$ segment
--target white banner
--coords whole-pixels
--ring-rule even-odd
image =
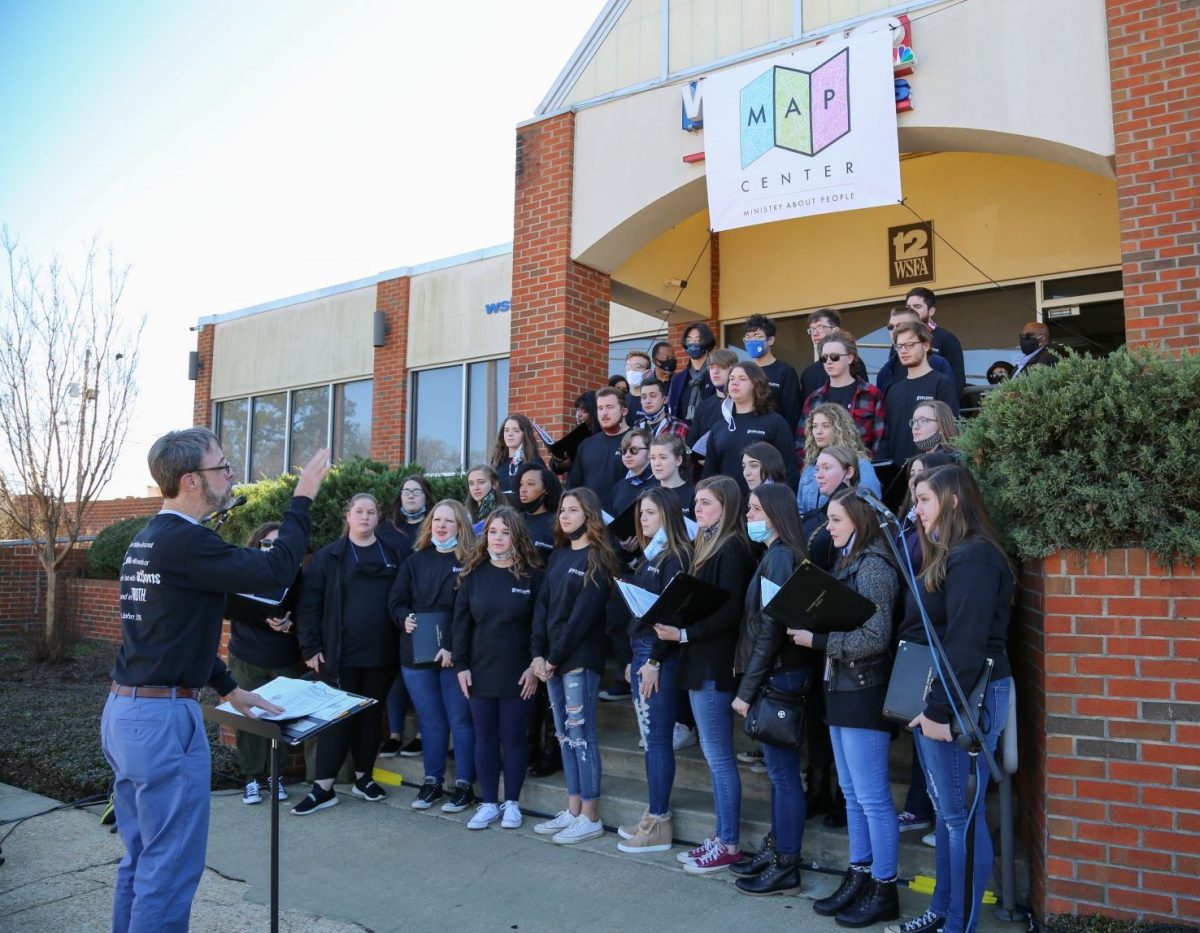
[[[704,79],[704,132],[710,226],[716,231],[824,213],[895,204],[901,197],[891,35],[885,30],[819,45],[724,71]]]

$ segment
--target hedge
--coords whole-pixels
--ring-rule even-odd
[[[1119,350],[1101,359],[1069,354],[1055,367],[1037,367],[986,396],[978,417],[964,423],[960,444],[1008,549],[1020,559],[1038,558],[1062,549],[1104,550],[1121,547],[1142,547],[1168,561],[1191,561],[1200,554],[1200,413],[1200,355],[1175,356],[1145,348]]]
[[[98,533],[86,553],[87,557],[86,575],[88,578],[118,580],[124,556],[131,540],[143,529],[149,520],[150,515],[123,519],[108,526]]]

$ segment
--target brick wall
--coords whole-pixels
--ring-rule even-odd
[[[194,385],[194,404],[193,425],[212,428],[211,386],[215,324],[205,326],[197,335],[197,349],[200,360],[200,369]]]
[[[410,281],[407,276],[378,283],[376,309],[384,313],[390,331],[385,340],[385,346],[374,349],[374,370],[371,457],[394,466],[405,463],[407,396],[407,351]]]
[[[162,497],[127,497],[118,499],[99,500],[91,504],[85,517],[81,533],[85,535],[94,535],[110,525],[122,519],[128,518],[155,515],[162,507]]]
[[[566,113],[518,129],[517,139],[509,389],[510,399],[521,399],[520,409],[536,418],[552,435],[559,436],[573,425],[573,402],[580,392],[607,384],[608,309],[610,298],[610,277],[574,262],[570,257],[573,155],[574,149],[574,114]]]
[[[1195,0],[1106,0],[1118,195],[1122,244],[1126,333],[1129,344],[1162,344],[1175,349],[1200,349],[1200,159],[1196,140],[1200,129],[1200,110],[1194,104],[1200,92],[1200,4]]]
[[[1098,913],[1200,922],[1200,569],[1176,568],[1174,573],[1139,550],[1116,550],[1101,554],[1064,553],[1025,567],[1025,598],[1013,637],[1021,732],[1020,798],[1036,805],[1021,807],[1030,854],[1034,911],[1041,917],[1058,913]]]
[[[34,546],[28,544],[17,543],[0,546],[0,633],[17,633],[41,628],[43,624],[45,580]],[[78,547],[62,564],[58,576],[60,606],[67,595],[67,587],[70,580],[81,575],[85,566],[86,550]]]

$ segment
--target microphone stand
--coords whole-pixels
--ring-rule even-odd
[[[978,809],[975,802],[978,758],[981,753],[994,782],[999,784],[1004,777],[994,756],[987,746],[981,724],[972,716],[968,700],[949,661],[941,641],[933,627],[920,597],[917,580],[907,553],[902,556],[896,541],[888,529],[894,525],[896,537],[902,539],[903,531],[899,519],[881,504],[877,505],[864,498],[875,510],[880,521],[880,528],[897,563],[901,575],[912,594],[920,615],[938,675],[955,712],[955,717],[963,731],[954,741],[968,753],[971,762],[965,799],[970,801],[965,840],[965,859],[966,881],[964,893],[963,922],[967,924],[974,911],[974,838]]]
[[[245,504],[247,500],[246,495],[240,495],[227,506],[204,516],[200,523],[205,524],[216,519],[215,523],[212,527],[213,531],[217,532],[227,519],[231,510]]]

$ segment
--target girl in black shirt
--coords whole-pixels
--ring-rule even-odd
[[[468,494],[466,502],[467,509],[472,525],[473,532],[477,535],[482,528],[483,521],[496,507],[509,504],[508,498],[501,489],[499,476],[495,468],[489,464],[477,464],[468,470],[466,478]]]
[[[467,828],[484,829],[503,816],[502,828],[519,828],[524,820],[518,802],[528,760],[526,737],[531,702],[538,681],[532,670],[531,637],[533,609],[542,581],[541,564],[518,512],[504,506],[488,516],[479,542],[460,573],[453,623],[454,662],[461,691],[468,700],[475,728],[475,757],[482,802]],[[497,804],[502,749],[505,799],[502,807]]]
[[[397,635],[387,615],[388,595],[401,563],[401,555],[375,535],[380,516],[376,499],[368,493],[359,493],[349,501],[346,513],[346,535],[315,553],[304,577],[297,608],[301,646],[307,665],[325,681],[348,691],[383,702],[396,675]],[[351,717],[346,723],[328,729],[318,738],[314,784],[309,795],[291,813],[302,816],[337,804],[333,786],[336,774],[350,749],[356,777],[351,794],[369,801],[381,801],[387,794],[371,777],[380,740],[381,717],[369,713]]]
[[[537,436],[531,421],[523,414],[512,414],[506,418],[497,436],[490,458],[490,464],[498,473],[500,490],[512,500],[516,498],[518,486],[518,470],[523,463],[545,464],[540,456]]]
[[[476,543],[465,508],[455,500],[443,500],[435,506],[421,529],[416,548],[396,578],[388,603],[393,622],[404,629],[400,641],[401,672],[422,724],[422,755],[425,771],[424,785],[411,805],[414,809],[428,809],[445,794],[443,788],[450,736],[453,732],[456,784],[452,799],[441,806],[444,812],[461,812],[473,803],[474,761],[474,730],[469,708],[453,670],[451,621],[458,575]],[[440,647],[433,661],[415,661],[412,635],[420,625],[436,625],[441,636]]]
[[[535,827],[535,833],[552,836],[556,844],[571,844],[598,837],[604,832],[598,813],[601,771],[595,716],[605,649],[605,609],[611,582],[617,570],[616,558],[603,522],[598,496],[589,489],[582,487],[565,490],[560,501],[556,539],[558,545],[551,557],[535,611],[533,645],[535,674],[548,685],[563,760],[568,799],[567,809]]]
[[[405,478],[392,509],[391,522],[397,536],[406,541],[410,553],[413,548],[420,528],[435,497],[429,481],[422,475],[414,474]],[[401,677],[398,672],[387,697],[387,711],[389,726],[389,735],[380,748],[379,756],[383,758],[395,757],[398,753],[405,757],[414,757],[420,754],[421,748],[419,733],[406,745],[403,740],[404,728],[410,699]]]
[[[739,844],[741,785],[733,750],[733,718],[731,705],[734,695],[733,665],[743,598],[756,562],[743,526],[742,494],[734,480],[722,475],[703,480],[696,486],[695,511],[699,530],[690,574],[731,594],[715,611],[683,628],[656,624],[655,632],[663,647],[654,647],[651,657],[661,662],[666,655],[667,643],[680,642],[679,683],[688,689],[700,736],[700,745],[711,772],[716,813],[716,831],[711,839],[679,857],[686,871],[700,874],[722,870],[742,859]]]
[[[230,639],[227,665],[242,689],[255,690],[279,676],[301,678],[308,670],[301,655],[293,616],[302,575],[298,572],[296,578],[280,603],[271,604],[236,594],[226,596],[225,617],[230,621]],[[281,781],[277,789],[270,784],[269,740],[244,730],[237,730],[236,745],[241,771],[248,779],[243,796],[243,803],[254,804],[261,802],[260,784],[275,792],[281,800],[287,800],[288,794]],[[279,522],[268,522],[255,529],[247,542],[247,548],[271,549],[281,526]],[[315,743],[306,741],[304,748],[308,771],[313,772]]]
[[[676,499],[684,518],[694,522],[693,507],[695,488],[685,480],[683,473],[689,455],[685,442],[676,434],[664,434],[653,438],[650,443],[650,466],[652,474],[662,488],[670,490]]]

